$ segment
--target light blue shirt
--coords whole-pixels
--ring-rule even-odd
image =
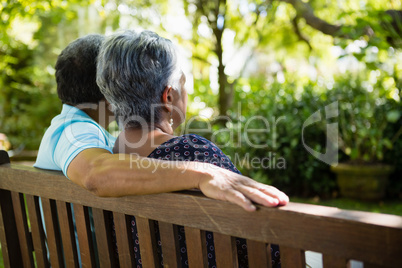
[[[93,148],[98,148],[108,150],[111,154],[116,139],[101,126],[84,112],[77,108],[64,103],[61,113],[52,119],[50,127],[46,131],[42,139],[34,167],[45,169],[62,171],[67,177],[67,169],[72,160],[81,152],[86,149]]]
[[[67,169],[72,160],[81,152],[86,149],[93,148],[99,148],[107,150],[112,153],[116,139],[101,126],[84,112],[77,108],[64,103],[61,113],[52,119],[50,127],[46,131],[42,139],[34,167],[44,169],[62,171],[67,178]],[[45,222],[44,221],[42,205],[40,201],[40,207],[42,218],[42,223],[46,234]],[[94,235],[92,219],[92,212],[90,209],[89,213],[91,229]],[[75,231],[77,250],[79,254],[79,245],[76,231]],[[78,261],[81,268],[81,257],[78,253]],[[73,224],[75,229],[75,217],[73,217]],[[72,214],[74,215],[73,207],[71,203]]]

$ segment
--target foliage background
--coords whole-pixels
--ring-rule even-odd
[[[273,184],[291,195],[328,197],[337,196],[337,187],[329,166],[308,153],[302,143],[303,124],[310,115],[337,100],[339,104],[340,116],[334,120],[340,125],[340,160],[385,162],[397,166],[388,188],[388,197],[402,198],[402,141],[398,134],[401,128],[401,85],[402,65],[400,49],[402,26],[384,11],[402,9],[401,1],[355,0],[351,1],[243,0],[140,1],[120,0],[63,1],[59,0],[19,1],[0,1],[0,131],[8,136],[14,149],[22,145],[27,149],[37,149],[41,138],[52,117],[60,111],[61,104],[57,97],[54,75],[54,65],[58,54],[72,40],[89,33],[109,34],[122,29],[132,28],[153,30],[177,43],[182,49],[185,69],[189,82],[189,97],[188,118],[198,115],[198,119],[187,123],[186,128],[200,128],[210,123],[219,134],[214,136],[212,131],[200,133],[217,142],[232,159],[247,160],[247,156],[285,160],[286,168],[253,168],[249,160],[236,163],[243,173],[265,183]],[[324,120],[304,132],[306,143],[315,150],[323,151],[326,145],[325,126],[329,121]],[[249,121],[255,116],[261,116],[267,119],[271,127],[270,131],[252,133],[248,136],[243,135],[245,127],[264,128],[261,120]],[[230,121],[215,120],[218,115],[227,115]],[[265,149],[248,145],[247,140],[259,145],[265,145]],[[272,130],[273,120],[283,117]],[[322,24],[314,24],[314,17],[322,20]]]

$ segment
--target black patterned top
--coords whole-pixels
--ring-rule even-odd
[[[238,170],[227,156],[212,142],[198,135],[192,134],[185,134],[171,139],[157,147],[148,157],[156,159],[174,161],[189,161],[209,163],[234,172],[240,174]],[[236,242],[239,267],[248,267],[247,245],[245,239],[236,238]],[[180,254],[183,267],[188,267],[188,262],[184,227],[178,225],[178,236],[180,248]],[[216,267],[213,232],[206,232],[206,240],[208,256],[208,266],[212,268]],[[138,237],[135,218],[133,217],[131,221],[131,226],[136,262],[136,267],[142,267]],[[272,263],[274,267],[280,267],[280,258],[278,246],[272,244],[271,249]],[[163,266],[163,253],[161,247],[161,242],[157,222],[156,225],[156,238],[158,242],[158,253],[162,257],[161,266]]]

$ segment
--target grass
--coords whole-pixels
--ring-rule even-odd
[[[393,200],[371,201],[360,201],[344,198],[338,198],[332,199],[322,200],[318,198],[303,198],[293,197],[295,198],[290,198],[292,202],[312,204],[325,206],[336,207],[342,209],[355,210],[373,212],[378,213],[391,214],[395,215],[402,216],[402,200]]]

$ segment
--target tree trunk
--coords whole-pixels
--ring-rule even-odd
[[[222,38],[225,27],[225,14],[226,10],[220,12],[221,4],[224,9],[226,9],[226,1],[218,0],[217,5],[215,11],[215,20],[212,26],[213,30],[216,40],[215,48],[215,52],[218,58],[218,73],[219,95],[218,105],[219,107],[219,114],[223,116],[227,115],[227,112],[231,107],[233,103],[233,89],[228,85],[227,76],[225,73],[225,66],[223,62],[223,55]],[[218,19],[219,15],[223,17],[223,24],[218,26]]]
[[[217,30],[215,35],[217,40],[216,47],[216,52],[218,59],[219,63],[218,68],[218,72],[219,94],[219,114],[224,116],[227,115],[227,111],[231,108],[233,101],[233,92],[232,88],[228,86],[227,77],[224,70],[225,66],[223,62],[223,57],[222,38],[223,30],[215,29]]]

